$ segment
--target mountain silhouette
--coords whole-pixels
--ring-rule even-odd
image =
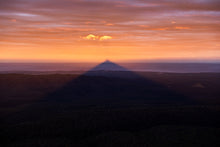
[[[106,61],[96,66],[87,72],[81,75],[77,78],[69,82],[61,88],[50,94],[43,100],[57,102],[74,102],[74,104],[92,104],[96,105],[101,104],[121,104],[119,105],[128,104],[144,104],[155,103],[159,104],[168,103],[184,103],[188,101],[181,95],[160,84],[139,75],[115,63],[108,61]]]
[[[141,78],[138,75],[131,71],[130,71],[127,69],[119,65],[108,60],[107,60],[104,62],[99,64],[82,75],[89,76],[93,76],[110,77],[127,78]]]
[[[106,61],[96,66],[89,71],[129,71],[127,69],[123,67],[108,60],[106,60]]]

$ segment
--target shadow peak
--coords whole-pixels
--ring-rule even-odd
[[[127,71],[129,70],[115,63],[110,61],[111,60],[107,60],[99,64],[87,72],[92,71]]]

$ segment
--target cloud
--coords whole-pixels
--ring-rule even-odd
[[[109,40],[113,38],[110,36],[98,36],[91,34],[90,34],[84,37],[82,37],[83,39],[88,40],[98,40],[102,41],[105,40]]]
[[[178,26],[174,28],[178,30],[182,30],[191,29],[188,27],[184,27]]]
[[[16,22],[18,20],[14,19],[11,19],[11,22]]]
[[[101,36],[99,39],[100,41],[104,40],[108,40],[113,38],[110,36]]]
[[[83,38],[83,39],[88,40],[95,40],[99,38],[99,37],[92,34],[90,34],[84,37]]]
[[[108,26],[114,26],[114,24],[110,23],[108,23],[104,25]]]

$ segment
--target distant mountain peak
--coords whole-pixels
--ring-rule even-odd
[[[132,79],[136,78],[140,78],[140,76],[139,76],[133,72],[115,63],[108,60],[105,61],[99,64],[85,73],[84,74],[84,75],[91,76],[96,76],[109,77],[126,78]]]
[[[117,64],[110,61],[111,60],[107,60],[99,64],[90,70],[91,71],[129,71],[127,69]]]
[[[106,59],[103,63],[114,63],[110,61],[111,60]]]

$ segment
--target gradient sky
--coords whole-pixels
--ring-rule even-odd
[[[220,0],[0,0],[0,62],[48,62],[95,61],[101,61],[108,59],[115,61],[125,61],[172,60],[192,60],[199,61],[220,60]]]

